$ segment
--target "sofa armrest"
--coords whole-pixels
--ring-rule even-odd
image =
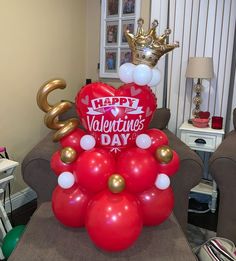
[[[225,138],[214,153],[210,159],[209,163],[210,165],[214,163],[214,161],[219,159],[222,158],[226,158],[235,162],[236,162],[236,155],[235,151],[236,145],[236,131],[234,130],[227,134],[227,135]]]
[[[188,213],[189,195],[191,189],[199,183],[202,177],[203,173],[203,165],[202,161],[199,156],[184,143],[175,135],[167,129],[162,131],[168,136],[169,142],[169,146],[178,153],[180,160],[180,166],[179,170],[175,175],[171,177],[171,182],[174,192],[176,205],[175,203],[174,213],[185,233],[186,231]]]
[[[236,131],[236,108],[234,108],[233,113],[233,122],[234,128]]]
[[[50,132],[47,136],[34,147],[26,156],[23,161],[22,166],[22,173],[24,181],[37,193],[38,199],[37,197],[38,204],[47,201],[51,200],[52,191],[55,187],[57,183],[57,177],[53,172],[50,167],[50,163],[51,157],[54,152],[59,149],[59,144],[52,142],[52,136],[53,132]]]
[[[220,191],[220,200],[218,218],[217,231],[217,235],[228,238],[236,243],[236,225],[235,227],[236,219],[236,209],[232,205],[236,200],[236,155],[235,151],[236,145],[236,131],[234,130],[229,133],[217,149],[213,154],[209,161],[209,170],[214,180],[215,180]]]

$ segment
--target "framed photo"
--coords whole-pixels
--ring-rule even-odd
[[[141,0],[101,0],[101,20],[100,43],[100,58],[99,77],[104,78],[119,78],[118,73],[119,66],[126,62],[131,62],[131,51],[129,48],[127,40],[124,33],[128,30],[132,33],[136,32],[137,26],[137,21],[140,17],[140,12]]]
[[[105,71],[108,72],[113,72],[113,73],[117,71],[117,51],[115,50],[109,49],[111,50],[106,50],[105,57]]]
[[[118,21],[116,22],[107,22],[106,27],[106,43],[109,44],[116,44],[118,41]]]
[[[120,54],[120,66],[125,63],[130,63],[132,60],[132,54],[130,49],[121,49]]]
[[[118,16],[119,8],[119,0],[107,0],[107,17],[112,16]]]
[[[125,20],[123,21],[122,22],[122,32],[121,36],[122,34],[121,41],[123,43],[127,43],[127,40],[125,34],[125,33],[128,29],[130,33],[134,33],[135,20]]]
[[[135,4],[136,1],[134,0],[122,0],[123,4],[122,2],[122,11],[123,15],[133,15],[135,12],[135,6],[136,2]]]

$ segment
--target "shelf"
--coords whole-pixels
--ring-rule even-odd
[[[193,125],[188,123],[189,122],[184,122],[179,129],[182,130],[186,131],[190,131],[198,133],[199,131],[200,133],[215,134],[224,135],[225,133],[223,128],[221,129],[214,129],[210,127],[203,128],[199,128],[194,126]]]
[[[191,192],[199,193],[208,195],[212,196],[213,188],[213,184],[212,186],[211,182],[207,182],[203,181],[201,182],[196,186],[192,189],[191,188]]]
[[[14,168],[19,165],[19,163],[8,159],[5,159],[1,158],[0,161],[0,172],[3,172],[9,170],[9,169]]]

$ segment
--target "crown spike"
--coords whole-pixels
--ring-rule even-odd
[[[159,24],[158,20],[154,20],[152,23],[152,27],[155,27],[156,28]]]
[[[165,44],[165,42],[170,34],[171,33],[171,29],[165,29],[164,34],[162,34],[162,35],[158,37],[158,41],[155,42],[158,42],[160,44]]]
[[[152,24],[152,27],[151,27],[146,35],[147,37],[148,35],[154,38],[153,39],[157,38],[156,37],[156,29],[159,24],[160,23],[156,20],[154,20]]]
[[[167,39],[171,32],[171,29],[166,29],[163,35],[157,36],[156,29],[159,24],[157,20],[153,20],[152,27],[145,34],[143,28],[144,21],[141,17],[138,21],[138,26],[136,35],[133,34],[126,30],[126,37],[130,48],[132,52],[132,62],[137,65],[138,64],[145,64],[153,68],[157,63],[161,56],[173,50],[174,48],[179,47],[179,43],[177,42],[170,44],[167,43]]]
[[[142,27],[144,23],[144,19],[140,18],[139,18],[137,22],[139,27]]]
[[[144,20],[141,18],[139,18],[137,24],[138,22],[138,26],[136,35],[138,36],[139,35],[143,35],[144,32],[143,29]]]

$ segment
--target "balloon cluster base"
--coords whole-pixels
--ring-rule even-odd
[[[92,83],[82,87],[76,98],[76,109],[85,131],[75,127],[67,134],[67,122],[61,122],[62,129],[61,133],[66,133],[60,140],[61,148],[52,155],[51,162],[51,168],[58,177],[58,185],[55,189],[52,196],[52,208],[55,216],[63,225],[71,227],[85,227],[91,239],[96,246],[106,251],[121,251],[130,247],[138,238],[144,226],[155,226],[160,224],[168,218],[174,208],[174,195],[170,183],[170,177],[177,172],[179,165],[179,159],[177,153],[169,147],[167,137],[163,131],[156,129],[147,129],[157,106],[156,98],[148,85],[141,86],[134,83],[127,83],[117,89],[104,83]],[[56,109],[48,112],[49,119]],[[71,118],[70,123],[75,121]]]
[[[170,177],[178,170],[179,164],[179,159],[177,153],[168,147],[168,139],[163,131],[155,129],[146,130],[145,135],[137,140],[137,145],[125,149],[116,154],[112,153],[107,149],[100,146],[90,149],[78,152],[76,160],[68,164],[63,162],[60,156],[62,151],[57,151],[52,157],[51,165],[56,175],[58,175],[58,185],[55,189],[52,196],[52,208],[55,216],[63,225],[71,227],[85,227],[91,239],[96,246],[106,251],[122,251],[133,245],[142,231],[143,226],[155,226],[160,224],[166,220],[172,212],[174,205],[174,194],[170,184]],[[68,138],[69,142],[65,145],[73,147],[73,142]],[[149,145],[147,149],[140,148],[145,146]],[[71,136],[75,137],[74,132]]]

